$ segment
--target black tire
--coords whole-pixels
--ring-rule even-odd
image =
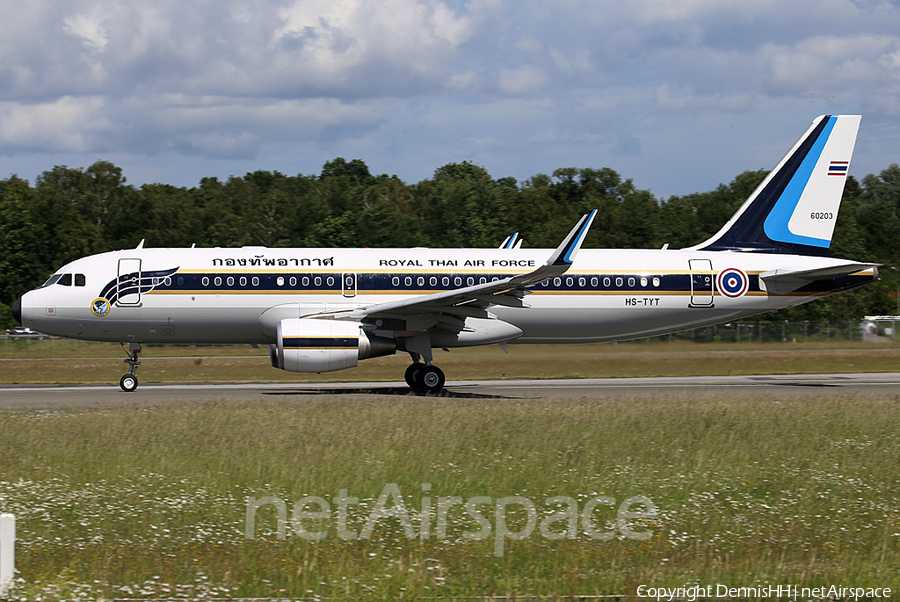
[[[137,389],[138,385],[138,380],[136,376],[131,374],[127,374],[122,376],[119,383],[122,390],[126,392],[132,392]]]
[[[417,377],[420,390],[435,393],[441,391],[445,383],[445,376],[441,369],[436,366],[433,365],[424,367],[418,372]]]
[[[424,364],[416,362],[410,365],[406,370],[404,378],[409,387],[415,390],[418,390],[422,387],[419,383],[418,378],[421,369],[425,367]]]

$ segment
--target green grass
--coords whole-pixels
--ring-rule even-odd
[[[796,345],[775,343],[755,346],[678,343],[634,344],[625,345],[543,346],[510,346],[508,356],[497,346],[454,350],[450,353],[436,352],[435,363],[443,369],[449,380],[535,378],[582,378],[710,375],[827,373],[862,372],[900,372],[900,345],[878,346],[850,346],[846,343]],[[321,374],[300,374],[281,371],[271,367],[267,353],[245,347],[203,348],[195,352],[183,348],[145,348],[138,376],[142,383],[159,382],[311,382],[334,381],[400,381],[409,359],[405,354],[362,361],[356,369]],[[121,356],[92,357],[59,353],[60,358],[8,357],[0,360],[0,383],[115,383],[126,370]],[[190,356],[172,356],[172,349],[183,353],[190,351]],[[238,351],[244,355],[230,355]]]
[[[539,595],[553,600],[569,594],[626,594],[641,584],[670,587],[696,583],[747,586],[760,584],[845,585],[900,588],[900,397],[810,397],[787,400],[675,396],[646,401],[447,400],[422,398],[307,398],[299,402],[177,404],[149,408],[0,414],[0,508],[18,515],[20,592],[30,598],[45,597],[277,596],[391,600],[435,596]],[[631,523],[653,535],[647,542],[618,537],[606,541],[592,540],[580,531],[576,539],[548,540],[537,531],[522,541],[504,541],[502,557],[495,555],[495,540],[471,541],[461,536],[478,525],[458,508],[450,513],[447,539],[408,540],[396,518],[382,519],[370,539],[345,541],[336,536],[333,518],[319,526],[329,529],[327,538],[313,543],[292,534],[279,540],[272,505],[258,510],[256,540],[245,540],[246,497],[278,496],[290,506],[307,494],[331,500],[343,488],[362,502],[350,512],[349,526],[358,531],[387,483],[396,483],[409,510],[420,508],[423,483],[429,483],[434,506],[438,496],[523,496],[535,502],[541,519],[560,508],[544,503],[549,496],[570,496],[582,507],[591,498],[647,496],[658,509],[658,517]],[[615,529],[615,508],[600,504],[595,512],[598,529]],[[522,527],[523,512],[510,511],[512,528]]]

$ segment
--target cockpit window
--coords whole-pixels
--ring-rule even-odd
[[[78,287],[83,287],[86,285],[86,281],[85,276],[84,274],[75,274],[74,281],[75,286]]]
[[[72,286],[72,274],[64,274],[58,279],[57,284],[64,286]]]
[[[39,288],[43,288],[55,284],[62,276],[62,274],[54,274],[49,277],[48,280],[43,283]]]

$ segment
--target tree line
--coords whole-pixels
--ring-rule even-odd
[[[711,191],[660,199],[608,168],[560,168],[550,175],[538,174],[522,182],[510,177],[493,178],[484,168],[468,162],[451,163],[436,169],[432,178],[408,185],[395,176],[371,174],[364,161],[338,158],[326,163],[318,175],[289,175],[261,170],[225,180],[204,177],[196,187],[186,188],[162,184],[128,185],[120,167],[102,160],[86,168],[56,167],[39,175],[33,185],[14,175],[0,182],[0,325],[13,323],[10,306],[19,295],[36,286],[66,262],[94,253],[134,247],[144,238],[146,247],[229,247],[252,245],[275,247],[497,247],[511,232],[518,231],[528,247],[554,248],[583,213],[595,208],[599,211],[584,248],[680,248],[697,244],[717,232],[768,173],[749,170]],[[854,320],[864,315],[893,313],[895,302],[889,293],[898,288],[898,271],[889,269],[900,264],[900,168],[895,163],[877,175],[847,180],[831,251],[832,256],[886,264],[881,282],[811,304],[767,314],[773,320]]]

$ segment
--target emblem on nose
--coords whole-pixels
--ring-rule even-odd
[[[110,305],[108,300],[102,297],[101,297],[94,300],[91,306],[91,309],[94,314],[99,317],[104,317],[109,313],[110,309]]]

